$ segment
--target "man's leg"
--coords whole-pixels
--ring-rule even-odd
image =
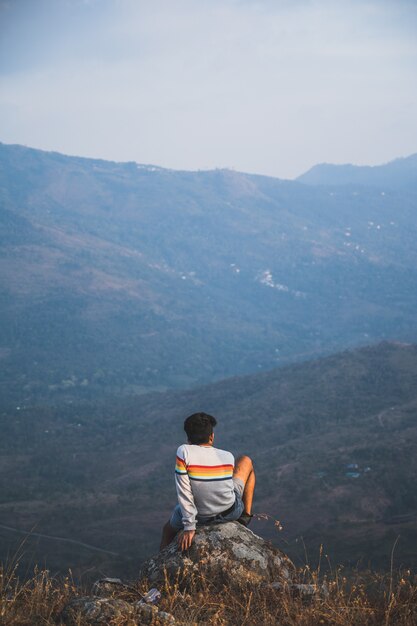
[[[183,527],[182,520],[182,512],[178,503],[174,508],[170,518],[163,528],[161,540],[160,551],[170,544],[178,533]]]
[[[169,521],[164,525],[162,532],[161,542],[160,546],[160,550],[164,549],[167,546],[171,543],[177,534],[178,531],[174,529],[171,525]]]
[[[242,480],[244,485],[244,491],[242,496],[242,500],[244,505],[244,512],[250,516],[252,512],[252,504],[256,480],[252,460],[247,456],[243,456],[238,458],[235,464],[235,468],[233,474],[234,477]]]

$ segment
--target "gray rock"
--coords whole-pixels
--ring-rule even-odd
[[[171,625],[175,624],[175,618],[170,614],[166,612],[158,610],[158,608],[152,605],[146,604],[142,602],[138,602],[134,605],[136,610],[136,616],[140,618],[140,624],[164,624]]]
[[[128,618],[139,626],[143,626],[153,624],[162,624],[170,626],[176,623],[173,616],[168,613],[161,611],[156,607],[142,602],[130,603],[124,600],[113,598],[94,597],[83,597],[72,600],[63,610],[60,616],[60,621],[67,626],[78,626],[81,624],[87,626],[93,626],[108,625],[112,623],[118,623],[117,619],[124,622]]]
[[[73,600],[65,606],[60,616],[61,622],[68,626],[77,626],[81,623],[89,626],[108,625],[111,621],[118,617],[133,617],[135,610],[134,606],[123,600],[112,598],[86,597],[81,597]]]
[[[192,546],[185,552],[179,551],[175,540],[165,549],[144,563],[141,573],[142,577],[146,577],[152,583],[163,582],[166,574],[171,581],[178,580],[182,587],[186,587],[191,574],[199,574],[225,584],[259,584],[279,581],[290,583],[295,576],[295,568],[289,558],[276,548],[237,522],[207,525],[197,528]]]
[[[94,596],[101,597],[107,597],[113,594],[115,590],[125,587],[124,583],[118,578],[103,578],[105,579],[100,579],[95,582],[92,587],[92,592]]]
[[[303,596],[321,596],[327,598],[329,597],[329,591],[326,583],[325,582],[320,585],[316,584],[303,584],[299,583],[289,584],[284,584],[281,582],[273,582],[265,586],[272,588],[284,591],[289,591],[294,594],[294,593],[298,593]]]

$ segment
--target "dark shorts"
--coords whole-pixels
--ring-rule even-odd
[[[220,514],[216,515],[215,520],[213,520],[213,516],[208,517],[197,515],[197,525],[203,525],[212,521],[216,523],[222,523],[239,519],[243,512],[244,508],[242,497],[244,489],[244,482],[239,478],[233,478],[235,498],[233,509],[227,513],[227,515]],[[169,522],[172,528],[178,531],[183,529],[181,506],[177,504],[173,511]]]

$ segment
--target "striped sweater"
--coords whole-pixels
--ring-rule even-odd
[[[175,474],[177,494],[183,518],[184,530],[195,530],[197,514],[201,518],[214,516],[228,509],[233,505],[235,498],[233,481],[234,457],[230,452],[209,446],[182,444],[177,451]]]

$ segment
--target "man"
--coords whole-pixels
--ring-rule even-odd
[[[170,519],[163,528],[161,549],[167,546],[179,532],[178,545],[181,550],[187,550],[191,545],[195,534],[196,524],[219,523],[236,520],[247,526],[252,518],[252,503],[255,485],[255,474],[251,459],[247,456],[238,457],[236,464],[232,453],[213,447],[214,435],[213,430],[217,422],[213,416],[200,412],[189,416],[184,423],[184,429],[187,435],[188,443],[180,446],[177,451],[175,476],[178,504],[174,509]]]

